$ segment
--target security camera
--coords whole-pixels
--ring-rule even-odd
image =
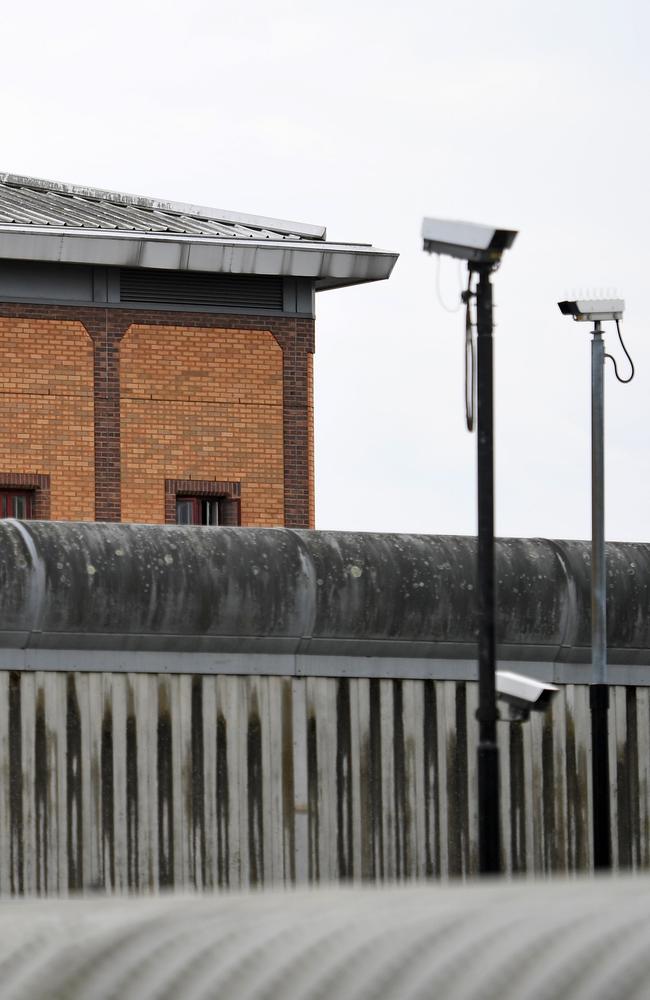
[[[544,712],[559,689],[554,685],[538,681],[516,673],[507,671],[496,671],[496,690],[498,699],[506,704],[508,708],[510,721],[523,721],[527,720],[531,711]]]
[[[511,247],[518,232],[465,222],[428,218],[424,218],[422,226],[423,248],[426,252],[445,255],[476,263],[497,263],[500,259],[503,251]]]
[[[625,304],[624,300],[618,299],[595,299],[585,300],[567,300],[557,303],[562,314],[572,316],[575,321],[597,321],[622,320]]]

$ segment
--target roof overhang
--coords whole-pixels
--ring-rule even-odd
[[[388,279],[398,257],[397,253],[380,250],[368,245],[342,244],[303,240],[297,243],[283,241],[228,239],[206,237],[95,230],[11,225],[0,227],[0,257],[5,259],[84,264],[114,267],[138,267],[167,270],[311,278],[315,283],[316,291]]]

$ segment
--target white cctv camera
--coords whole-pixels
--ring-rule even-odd
[[[538,681],[510,671],[496,671],[496,690],[498,699],[506,704],[508,708],[510,721],[523,721],[527,720],[531,711],[544,712],[559,689],[556,685]]]
[[[503,251],[511,247],[518,232],[472,223],[429,218],[424,218],[422,226],[423,248],[427,252],[445,255],[477,263],[497,263],[500,259]]]
[[[558,303],[561,312],[565,315],[571,315],[575,321],[597,321],[622,320],[625,306],[624,299],[584,299],[582,300],[566,300]]]

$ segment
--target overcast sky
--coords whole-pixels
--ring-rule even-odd
[[[436,259],[422,253],[419,232],[423,214],[498,224],[521,232],[496,277],[496,525],[498,534],[582,538],[590,535],[590,338],[587,327],[562,318],[555,303],[570,293],[613,289],[627,300],[624,334],[639,373],[630,386],[619,385],[608,367],[606,382],[607,536],[612,539],[650,541],[650,471],[647,448],[650,413],[650,294],[647,281],[650,187],[648,5],[638,0],[494,0],[370,2],[291,0],[170,0],[114,0],[109,4],[35,2],[2,5],[0,170],[38,176],[327,225],[329,238],[372,243],[402,254],[389,282],[321,293],[317,299],[316,407],[317,527],[475,534],[475,439],[463,427],[463,316],[444,311],[436,292]],[[458,300],[459,272],[455,262],[444,261],[439,278],[447,305]],[[620,356],[614,329],[607,329],[607,347]]]

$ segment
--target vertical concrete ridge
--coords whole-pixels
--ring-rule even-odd
[[[42,556],[28,528],[27,522],[15,519],[6,519],[4,523],[12,530],[18,534],[28,554],[30,562],[30,572],[26,575],[29,581],[23,613],[25,623],[29,622],[25,644],[23,648],[34,644],[41,629],[45,611],[46,589],[46,568]]]
[[[565,598],[562,604],[562,611],[560,623],[561,636],[557,654],[556,661],[562,661],[567,651],[573,647],[575,639],[575,625],[578,615],[578,600],[576,579],[570,571],[569,565],[564,548],[564,544],[560,541],[548,540],[547,543],[554,551],[563,576]]]

